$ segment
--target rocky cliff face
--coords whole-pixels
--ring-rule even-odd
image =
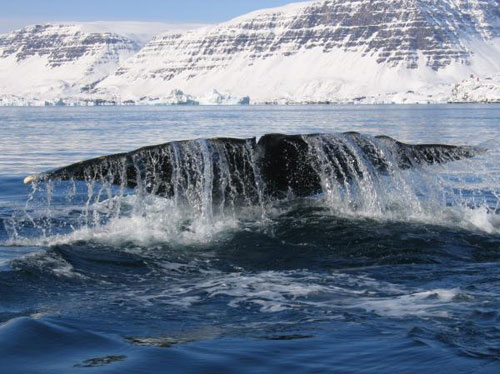
[[[169,34],[157,37],[136,57],[145,62],[151,55],[166,55],[176,50],[175,57],[182,56],[183,62],[175,58],[171,60],[186,63],[153,73],[160,74],[162,79],[168,79],[185,70],[204,70],[223,66],[237,55],[245,54],[249,61],[268,58],[278,54],[289,57],[300,51],[319,47],[325,55],[337,48],[347,52],[361,52],[361,56],[376,55],[378,63],[386,63],[392,66],[402,63],[409,68],[417,68],[419,63],[429,66],[436,70],[456,61],[466,63],[471,53],[461,42],[461,36],[489,39],[500,35],[500,28],[494,28],[494,22],[500,20],[500,2],[493,0],[488,1],[410,0],[329,0],[255,13],[213,28],[182,34]],[[119,74],[124,74],[128,68],[122,68]],[[419,53],[424,56],[420,62]]]
[[[123,64],[114,75],[100,83],[96,92],[121,92],[126,95],[139,92],[143,95],[155,94],[177,88],[196,94],[215,88],[241,95],[249,94],[252,99],[259,101],[337,101],[352,100],[368,94],[373,97],[432,88],[435,83],[448,86],[479,68],[487,68],[490,72],[500,68],[491,56],[500,56],[497,41],[500,36],[500,2],[495,0],[324,0],[293,4],[285,7],[256,12],[213,27],[182,33],[169,33],[157,36],[132,59]],[[481,51],[475,51],[476,44],[481,42]]]
[[[13,55],[18,63],[35,56],[42,57],[47,56],[47,67],[55,68],[65,64],[72,63],[85,56],[94,56],[102,59],[107,58],[116,60],[122,50],[136,52],[140,47],[136,42],[116,34],[108,33],[83,33],[76,26],[60,25],[34,25],[21,30],[0,36],[0,58],[7,58]]]

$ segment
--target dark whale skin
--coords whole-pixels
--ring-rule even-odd
[[[38,175],[27,177],[25,183],[54,180],[96,180],[131,188],[141,185],[148,193],[168,197],[174,195],[174,187],[172,181],[177,156],[189,167],[176,172],[184,174],[185,180],[189,180],[189,168],[196,167],[205,152],[211,155],[212,186],[214,197],[223,193],[226,187],[220,183],[222,172],[219,160],[224,159],[224,165],[229,172],[233,195],[257,193],[257,185],[261,182],[265,196],[273,198],[282,198],[290,194],[301,197],[310,196],[321,192],[320,177],[317,170],[317,162],[312,155],[312,144],[320,144],[319,148],[327,162],[331,162],[332,169],[338,181],[344,181],[354,177],[362,177],[360,156],[378,173],[388,173],[392,164],[401,169],[445,163],[474,157],[484,152],[484,148],[438,144],[405,144],[387,136],[370,137],[354,132],[347,132],[342,134],[310,134],[302,135],[268,134],[261,137],[258,142],[253,138],[218,138],[177,141],[141,148],[131,152],[100,157],[80,162]]]

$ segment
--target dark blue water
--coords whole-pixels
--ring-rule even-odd
[[[0,371],[4,373],[284,373],[500,373],[500,192],[500,106],[449,106],[367,106],[204,108],[0,108]],[[386,134],[411,143],[436,142],[487,146],[489,152],[471,160],[407,171],[365,193],[354,205],[339,200],[333,190],[309,199],[290,199],[236,212],[223,217],[197,217],[162,198],[138,197],[130,190],[120,199],[95,199],[99,186],[89,193],[88,186],[63,183],[47,186],[26,186],[21,183],[24,176],[83,159],[176,139],[217,136],[256,136],[272,132],[301,133],[351,131],[375,135]]]

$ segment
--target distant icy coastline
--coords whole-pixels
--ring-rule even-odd
[[[195,97],[185,93],[180,90],[173,90],[168,95],[160,96],[149,96],[143,97],[137,100],[117,97],[107,97],[85,96],[46,99],[34,97],[24,97],[12,95],[0,95],[0,106],[99,106],[124,106],[143,105],[158,106],[183,105],[250,105],[250,97],[238,97],[221,93],[214,89],[205,95],[200,97]]]
[[[500,103],[500,74],[494,76],[483,78],[472,76],[454,85],[437,87],[430,87],[422,92],[411,91],[382,94],[375,96],[341,97],[330,96],[320,99],[311,97],[299,99],[291,97],[283,97],[268,101],[254,101],[248,96],[234,96],[229,93],[222,93],[215,89],[202,96],[197,97],[186,93],[180,90],[172,90],[169,94],[160,96],[145,96],[137,99],[115,96],[107,97],[103,96],[83,95],[73,97],[44,99],[40,97],[25,97],[13,95],[0,95],[0,106],[131,106],[135,105],[158,106],[191,105],[195,106],[232,105],[293,105],[316,104],[434,104],[457,103]]]

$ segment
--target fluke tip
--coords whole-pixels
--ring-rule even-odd
[[[24,179],[24,184],[30,184],[34,182],[35,182],[36,178],[35,176],[29,176]]]

